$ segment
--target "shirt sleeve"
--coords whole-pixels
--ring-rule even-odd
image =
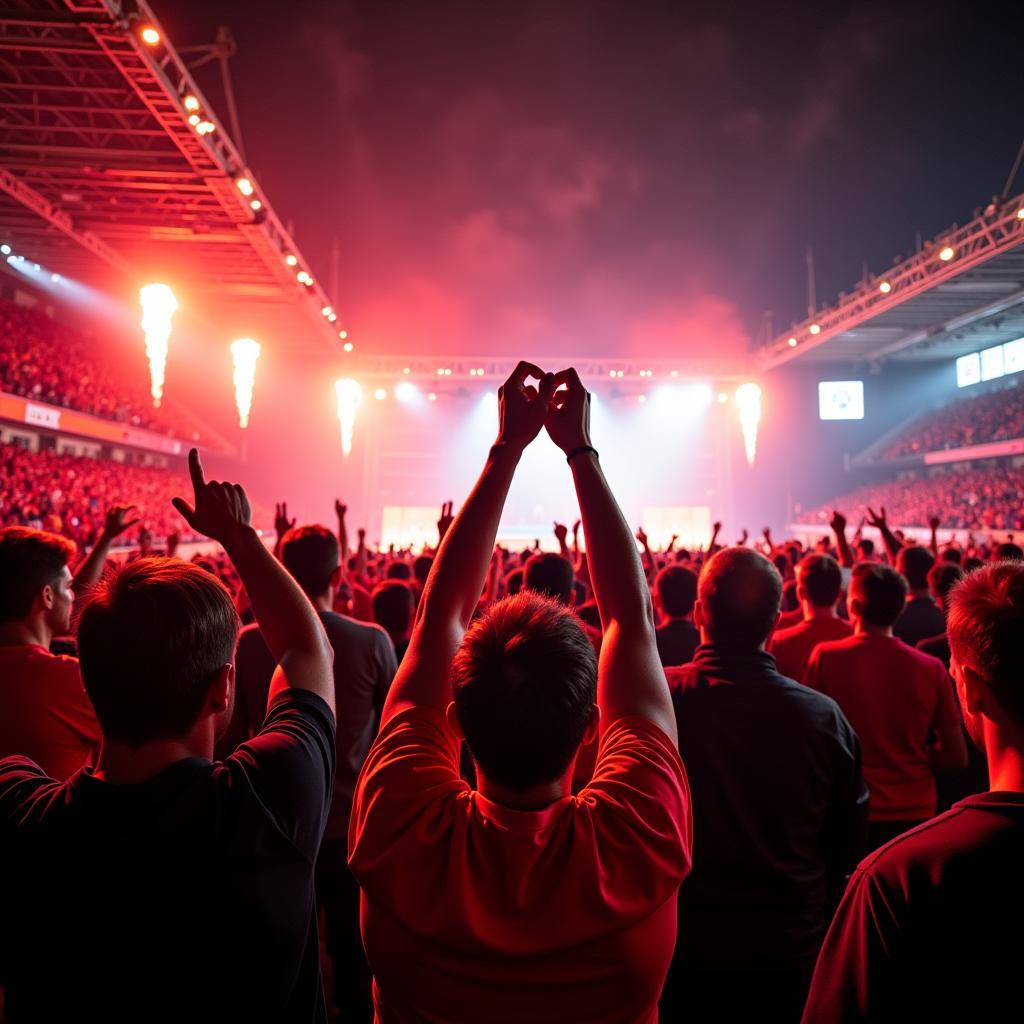
[[[414,832],[418,847],[441,842],[452,820],[451,807],[455,796],[470,789],[459,773],[459,743],[440,711],[417,705],[395,715],[383,726],[365,761],[355,788],[348,841],[350,867],[362,885],[385,887],[402,883],[392,875],[400,859],[390,857],[391,852]]]
[[[817,963],[802,1020],[804,1024],[821,1024],[825,1022],[856,1022],[887,1018],[884,1009],[892,1004],[893,985],[896,978],[896,950],[899,938],[899,923],[893,903],[874,874],[862,867],[855,872],[828,932]]]
[[[670,895],[689,871],[692,861],[692,807],[687,777],[678,750],[661,729],[643,716],[627,716],[615,720],[602,734],[593,779],[577,798],[600,817],[600,834],[620,859],[622,848],[634,847],[641,848],[648,866],[632,894],[638,905],[657,903]],[[617,885],[620,900],[626,900],[629,894]],[[625,913],[630,914],[629,908],[622,904]]]
[[[278,695],[270,707],[260,733],[237,748],[223,763],[234,782],[244,780],[284,835],[311,862],[315,860],[326,824],[335,774],[335,719],[326,702],[312,692],[292,688]]]

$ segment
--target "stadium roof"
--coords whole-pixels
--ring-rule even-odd
[[[922,247],[918,253],[882,274],[863,280],[854,290],[768,343],[758,353],[759,367],[767,369],[795,362],[802,364],[877,363],[889,359],[904,361],[948,359],[1024,336],[1024,195],[1004,202],[995,201],[965,227],[954,227]]]
[[[163,279],[196,301],[215,322],[252,322],[255,304],[261,330],[287,338],[288,344],[341,351],[344,325],[329,308],[330,300],[317,282],[301,283],[310,267],[144,0],[6,0],[0,14],[0,232],[14,252],[55,272],[107,290],[118,275],[120,288]]]

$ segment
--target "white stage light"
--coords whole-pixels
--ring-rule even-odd
[[[143,310],[141,325],[145,335],[146,350],[150,368],[151,386],[154,407],[159,407],[162,399],[172,315],[178,308],[178,303],[170,287],[161,283],[151,283],[140,289],[139,297]]]
[[[256,363],[260,355],[261,347],[258,342],[250,338],[239,338],[230,345],[234,369],[233,377],[236,405],[239,417],[239,424],[242,429],[247,429],[252,404],[255,376]]]
[[[419,392],[415,385],[410,381],[401,381],[396,385],[394,393],[397,400],[404,403],[409,403],[415,401],[419,396]]]
[[[341,432],[341,443],[343,455],[347,457],[351,453],[357,412],[362,398],[362,390],[358,382],[351,378],[343,378],[335,381],[335,386],[337,405],[337,411]]]
[[[744,440],[745,452],[749,467],[753,465],[756,455],[757,436],[761,415],[761,401],[762,393],[761,389],[756,383],[748,382],[739,386],[735,393],[735,400],[737,407]]]

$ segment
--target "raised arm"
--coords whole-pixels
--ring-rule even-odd
[[[138,516],[130,518],[137,509],[135,505],[114,505],[107,511],[103,528],[94,546],[77,571],[72,582],[72,588],[77,598],[99,581],[113,541],[125,531],[140,521]]]
[[[347,573],[348,551],[348,534],[346,520],[347,510],[347,506],[337,499],[335,501],[335,510],[338,523],[338,534],[340,554],[340,563]]]
[[[903,546],[902,542],[898,539],[888,526],[885,506],[880,506],[878,514],[868,506],[868,523],[879,530],[891,561],[894,562],[899,551]]]
[[[649,538],[642,526],[637,529],[636,540],[640,543],[643,554],[643,564],[648,578],[652,579],[656,572],[656,565],[649,546]]]
[[[566,525],[555,522],[553,531],[556,539],[559,545],[560,554],[567,559],[572,562],[573,560],[567,541],[568,529]]]
[[[941,520],[937,517],[932,517],[929,522],[930,530],[930,550],[937,561],[939,557],[938,530],[941,524]]]
[[[847,519],[840,511],[834,510],[830,522],[830,526],[835,536],[841,566],[851,569],[855,562],[854,555],[846,535]]]
[[[280,558],[280,552],[284,537],[290,529],[294,528],[296,524],[296,518],[288,519],[287,506],[286,502],[275,504],[275,516],[274,523],[276,538],[274,550],[274,555]]]
[[[189,468],[194,490],[194,506],[175,496],[171,502],[192,529],[220,543],[233,563],[247,592],[261,633],[277,665],[271,682],[268,703],[281,691],[290,688],[309,690],[322,698],[334,712],[333,652],[316,612],[295,581],[262,542],[250,524],[251,512],[248,499],[241,485],[205,480],[198,452],[193,448],[189,454]]]
[[[633,715],[647,717],[677,743],[677,726],[668,687],[656,646],[654,613],[649,588],[631,532],[605,478],[590,441],[589,424],[590,397],[574,368],[559,373],[555,379],[568,389],[556,392],[546,424],[549,435],[567,456],[572,470],[583,521],[591,580],[603,628],[598,677],[598,701],[605,725],[622,716]]]
[[[408,649],[385,702],[382,724],[401,711],[412,706],[429,706],[443,712],[451,700],[451,664],[476,608],[491,559],[500,518],[511,482],[525,447],[535,438],[543,425],[554,386],[554,377],[523,361],[499,390],[499,434],[475,487],[444,534],[427,579]],[[539,389],[525,383],[530,376],[540,381]]]

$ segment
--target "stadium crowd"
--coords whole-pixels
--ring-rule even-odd
[[[991,465],[968,469],[948,468],[905,474],[895,480],[869,484],[820,506],[798,514],[798,522],[813,524],[827,523],[834,506],[860,508],[886,506],[892,521],[906,527],[926,527],[934,515],[941,514],[942,524],[946,528],[964,530],[1016,530],[1024,528],[1024,507],[1020,501],[1024,485],[1024,469],[1003,460]]]
[[[589,431],[589,396],[573,369],[551,375],[524,362],[500,390],[500,433],[463,507],[442,506],[435,549],[371,551],[361,529],[352,542],[342,501],[331,528],[295,522],[280,504],[274,553],[256,537],[244,488],[206,480],[197,452],[190,456],[190,484],[172,502],[191,529],[220,543],[222,554],[199,563],[149,557],[105,569],[106,548],[129,521],[125,506],[110,509],[96,545],[80,564],[65,537],[19,526],[0,531],[0,972],[9,1021],[52,1019],[439,1021],[830,1021],[982,1018],[1013,1001],[1018,943],[1000,938],[1023,901],[1019,867],[1024,837],[1024,690],[1019,639],[1024,622],[1024,551],[1012,545],[946,545],[908,543],[891,525],[892,509],[866,510],[880,543],[833,511],[830,535],[810,551],[794,539],[723,545],[718,523],[705,551],[655,550],[623,520]],[[522,452],[543,429],[564,452],[577,493],[581,521],[554,527],[560,553],[496,547],[499,518]],[[320,969],[318,907],[332,982],[325,1001]],[[78,658],[51,654],[53,641],[73,632]]]
[[[128,359],[122,351],[114,358],[106,358],[99,342],[48,316],[40,310],[27,308],[0,298],[0,390],[44,403],[71,409],[190,441],[200,441],[199,428],[183,413],[165,405],[153,408],[144,356],[140,349],[137,360]]]
[[[893,459],[936,451],[954,449],[1015,438],[1024,436],[1024,388],[1018,384],[973,396],[960,398],[939,409],[927,412],[916,418],[886,444],[877,458],[881,460]]]

